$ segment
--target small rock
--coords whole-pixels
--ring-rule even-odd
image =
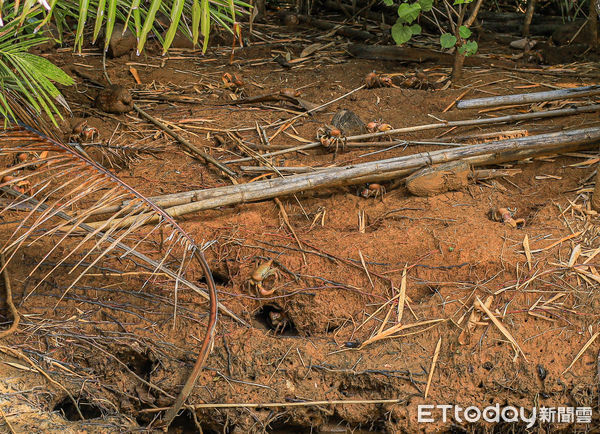
[[[128,89],[120,85],[111,85],[101,90],[93,103],[95,107],[105,112],[118,114],[127,113],[133,109],[133,99]]]
[[[337,112],[333,117],[331,123],[332,125],[340,130],[345,137],[350,136],[363,134],[367,132],[367,128],[364,122],[360,118],[360,117],[353,112],[349,110],[342,109]]]
[[[298,26],[300,22],[299,16],[295,13],[289,12],[285,11],[287,12],[282,12],[280,15],[280,20],[283,25],[291,29],[292,29]]]
[[[422,169],[408,177],[406,181],[406,186],[411,193],[417,196],[431,196],[451,191],[458,190],[467,186],[471,169],[468,163],[461,161],[456,161]]]
[[[128,28],[123,33],[124,27],[121,23],[115,23],[110,40],[107,54],[113,58],[127,54],[135,50],[137,45],[137,38]]]
[[[528,39],[529,38],[523,38],[511,42],[510,45],[511,48],[522,50],[528,50],[534,47],[537,43],[537,41]]]
[[[547,372],[545,368],[541,365],[539,363],[537,366],[537,370],[538,376],[542,382],[543,381],[544,381],[547,376]]]

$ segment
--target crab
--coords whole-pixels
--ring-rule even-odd
[[[368,89],[386,87],[393,87],[392,77],[382,74],[378,74],[375,72],[370,72],[365,78],[365,87]]]
[[[239,74],[226,72],[222,76],[223,86],[225,89],[234,90],[232,91],[240,90],[245,84],[242,78]]]
[[[26,194],[30,195],[32,192],[32,188],[31,184],[28,180],[20,178],[15,176],[9,175],[4,175],[0,181],[0,185],[5,185],[10,187],[14,190],[22,194]]]
[[[385,123],[384,124],[382,120],[378,120],[370,122],[367,125],[367,129],[370,133],[383,132],[392,130],[394,128],[389,124]]]
[[[370,184],[366,185],[366,187],[361,190],[360,194],[363,198],[367,198],[371,197],[375,198],[379,197],[383,199],[384,194],[385,196],[386,190],[383,185],[375,183]]]
[[[276,287],[267,291],[263,286],[267,278],[271,276],[275,276],[275,281],[279,280],[279,272],[277,268],[273,267],[273,259],[270,259],[257,267],[253,272],[248,282],[250,286],[254,286],[258,291],[260,295],[265,296],[270,296],[276,291]]]
[[[97,137],[99,136],[99,132],[97,128],[93,127],[90,127],[86,126],[86,128],[85,126],[80,134],[81,138],[85,141],[92,141]]]
[[[325,125],[317,130],[317,140],[327,149],[334,152],[335,155],[341,147],[343,151],[346,143],[346,138],[343,134],[341,130],[333,126],[329,125]]]
[[[268,321],[270,326],[275,334],[282,333],[289,327],[290,323],[289,319],[286,313],[280,310],[271,310],[268,314]]]
[[[525,219],[521,218],[517,219],[513,218],[514,213],[508,208],[498,208],[495,210],[491,210],[490,215],[491,219],[495,221],[502,222],[514,228],[517,228],[525,225]]]
[[[87,120],[83,120],[76,124],[73,129],[71,135],[69,139],[79,143],[92,141],[99,136],[99,132],[97,128],[88,126]]]

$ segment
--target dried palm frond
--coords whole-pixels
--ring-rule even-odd
[[[142,157],[142,155],[153,155],[165,151],[161,147],[146,145],[117,145],[101,143],[83,143],[79,145],[85,149],[88,154],[93,158],[94,150],[99,154],[99,161],[102,166],[114,169],[123,169],[128,167]]]
[[[35,282],[24,297],[25,301],[43,286],[62,288],[54,310],[69,293],[84,282],[99,266],[130,270],[134,267],[145,269],[149,276],[145,284],[157,285],[174,292],[176,301],[178,288],[187,287],[211,302],[208,326],[195,367],[177,401],[179,407],[187,397],[211,348],[216,325],[218,308],[234,317],[228,310],[218,303],[215,284],[201,247],[169,216],[141,194],[96,163],[84,157],[69,147],[29,127],[22,126],[0,131],[0,188],[5,200],[0,203],[0,218],[7,220],[0,233],[0,251],[7,257],[7,262],[14,261],[18,252],[28,251],[37,257],[26,278]],[[95,229],[86,224],[94,213],[107,207],[126,203],[122,210],[104,217],[109,223]],[[130,217],[132,222],[128,227],[118,228],[109,222],[122,217]],[[203,289],[192,282],[200,280],[199,271],[203,274],[208,290]],[[144,224],[150,214],[159,222],[147,228]],[[160,244],[155,240],[161,235]]]

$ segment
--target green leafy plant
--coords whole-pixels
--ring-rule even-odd
[[[4,119],[5,125],[9,121],[20,117],[7,98],[7,92],[24,101],[36,115],[43,113],[55,124],[61,116],[61,107],[69,109],[56,84],[67,86],[73,83],[71,77],[46,59],[29,53],[31,49],[53,39],[64,41],[66,35],[74,34],[74,50],[81,51],[85,38],[91,36],[91,42],[96,43],[103,34],[104,42],[102,48],[106,50],[116,23],[121,22],[137,36],[137,54],[142,51],[150,35],[154,35],[162,45],[163,55],[170,47],[178,30],[197,44],[202,35],[202,49],[206,50],[212,25],[216,24],[239,36],[236,23],[236,16],[247,11],[251,6],[240,0],[25,0],[0,1],[0,114]]]
[[[475,21],[478,11],[482,4],[483,0],[477,0],[471,9],[469,18],[465,19],[468,4],[475,0],[455,0],[453,4],[458,7],[458,12],[455,12],[458,17],[456,25],[450,15],[449,19],[452,32],[444,32],[440,27],[441,35],[439,41],[441,47],[447,49],[456,47],[456,52],[455,59],[452,71],[452,79],[457,80],[461,78],[463,65],[465,56],[474,55],[478,50],[478,45],[476,41],[468,39],[473,35],[469,27]],[[402,0],[398,7],[398,18],[396,22],[392,27],[391,34],[396,44],[401,45],[407,42],[415,35],[420,34],[422,30],[419,24],[415,22],[423,13],[433,10],[433,0],[419,0],[412,2],[406,0]],[[394,5],[394,0],[383,0],[388,7]]]
[[[16,104],[10,104],[7,92],[18,95],[37,113],[45,112],[54,121],[54,115],[61,115],[56,103],[68,109],[69,107],[54,83],[70,85],[74,82],[66,73],[46,59],[29,53],[30,49],[46,42],[50,39],[36,30],[40,20],[24,19],[25,15],[14,14],[14,8],[9,8],[9,12],[3,14],[4,25],[0,30],[0,88],[4,91],[0,93],[0,113],[4,116],[5,124],[8,120],[17,118],[13,108]],[[27,15],[35,14],[35,7]]]
[[[403,2],[398,5],[398,18],[396,22],[392,27],[391,32],[393,38],[397,45],[401,45],[409,41],[415,35],[420,34],[422,30],[420,25],[415,22],[422,13],[431,11],[433,7],[433,0],[418,0],[412,3],[407,1]],[[468,56],[476,53],[478,49],[477,42],[468,40],[472,34],[471,30],[466,26],[462,25],[458,27],[459,38],[451,33],[443,33],[440,38],[440,44],[442,48],[451,48],[457,46],[458,53]],[[474,0],[455,0],[454,5],[461,5],[470,3]],[[394,0],[383,0],[388,7],[394,5]]]
[[[398,6],[398,18],[391,30],[392,36],[397,45],[401,45],[409,41],[413,35],[417,35],[421,33],[421,26],[415,22],[421,13],[430,11],[433,6],[433,0],[418,0],[413,3],[404,2]],[[393,0],[384,0],[385,4],[389,6],[393,5]]]
[[[466,56],[472,55],[476,53],[478,49],[478,45],[476,41],[467,40],[472,36],[472,31],[466,26],[463,25],[458,28],[458,33],[461,40],[455,36],[450,33],[445,33],[440,36],[440,44],[442,48],[448,49],[456,46],[459,53]]]

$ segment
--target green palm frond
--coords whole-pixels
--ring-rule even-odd
[[[104,50],[108,49],[108,43],[118,21],[123,23],[135,33],[138,41],[137,50],[139,55],[151,34],[161,42],[164,55],[170,47],[177,32],[181,32],[196,44],[202,35],[202,48],[206,51],[212,21],[233,33],[237,15],[247,12],[252,6],[241,0],[42,0],[0,2],[0,90],[17,92],[38,113],[45,113],[56,126],[56,117],[61,118],[60,106],[68,110],[68,106],[55,84],[68,85],[73,83],[72,79],[47,59],[27,53],[32,48],[46,42],[50,23],[54,23],[58,31],[57,38],[63,40],[62,29],[68,28],[69,17],[78,19],[75,31],[74,49],[81,51],[89,24],[93,23],[92,42],[96,42],[100,35],[104,35]],[[0,113],[6,121],[16,118],[4,96],[0,95]],[[161,15],[165,20],[156,19]]]
[[[142,51],[149,36],[153,34],[161,41],[163,52],[167,52],[178,30],[191,39],[194,44],[198,43],[199,35],[203,37],[203,50],[207,47],[210,27],[212,20],[233,33],[232,26],[236,21],[236,15],[247,13],[251,7],[249,3],[239,0],[150,0],[146,1],[134,0],[80,0],[76,2],[72,0],[56,0],[50,4],[52,12],[60,11],[59,16],[77,16],[78,24],[75,41],[75,47],[80,50],[85,37],[84,27],[86,23],[94,22],[93,41],[101,34],[105,34],[105,41],[110,39],[116,22],[124,23],[130,30],[136,34],[138,42],[138,54]],[[162,23],[165,27],[161,27],[160,20],[155,20],[159,15],[168,18],[168,23]]]
[[[0,101],[0,114],[5,118],[5,126],[8,119],[15,119],[15,114],[6,98],[6,91],[12,91],[18,93],[38,113],[44,112],[54,123],[56,116],[61,116],[58,105],[62,106],[68,110],[68,105],[54,83],[69,85],[73,83],[72,78],[46,59],[29,53],[30,49],[45,42],[49,39],[35,30],[42,20],[32,18],[23,20],[24,14],[15,14],[10,7],[3,15],[5,25],[0,28],[0,87],[3,91]],[[33,7],[26,3],[23,8],[27,10],[29,15],[40,14],[39,7]]]

